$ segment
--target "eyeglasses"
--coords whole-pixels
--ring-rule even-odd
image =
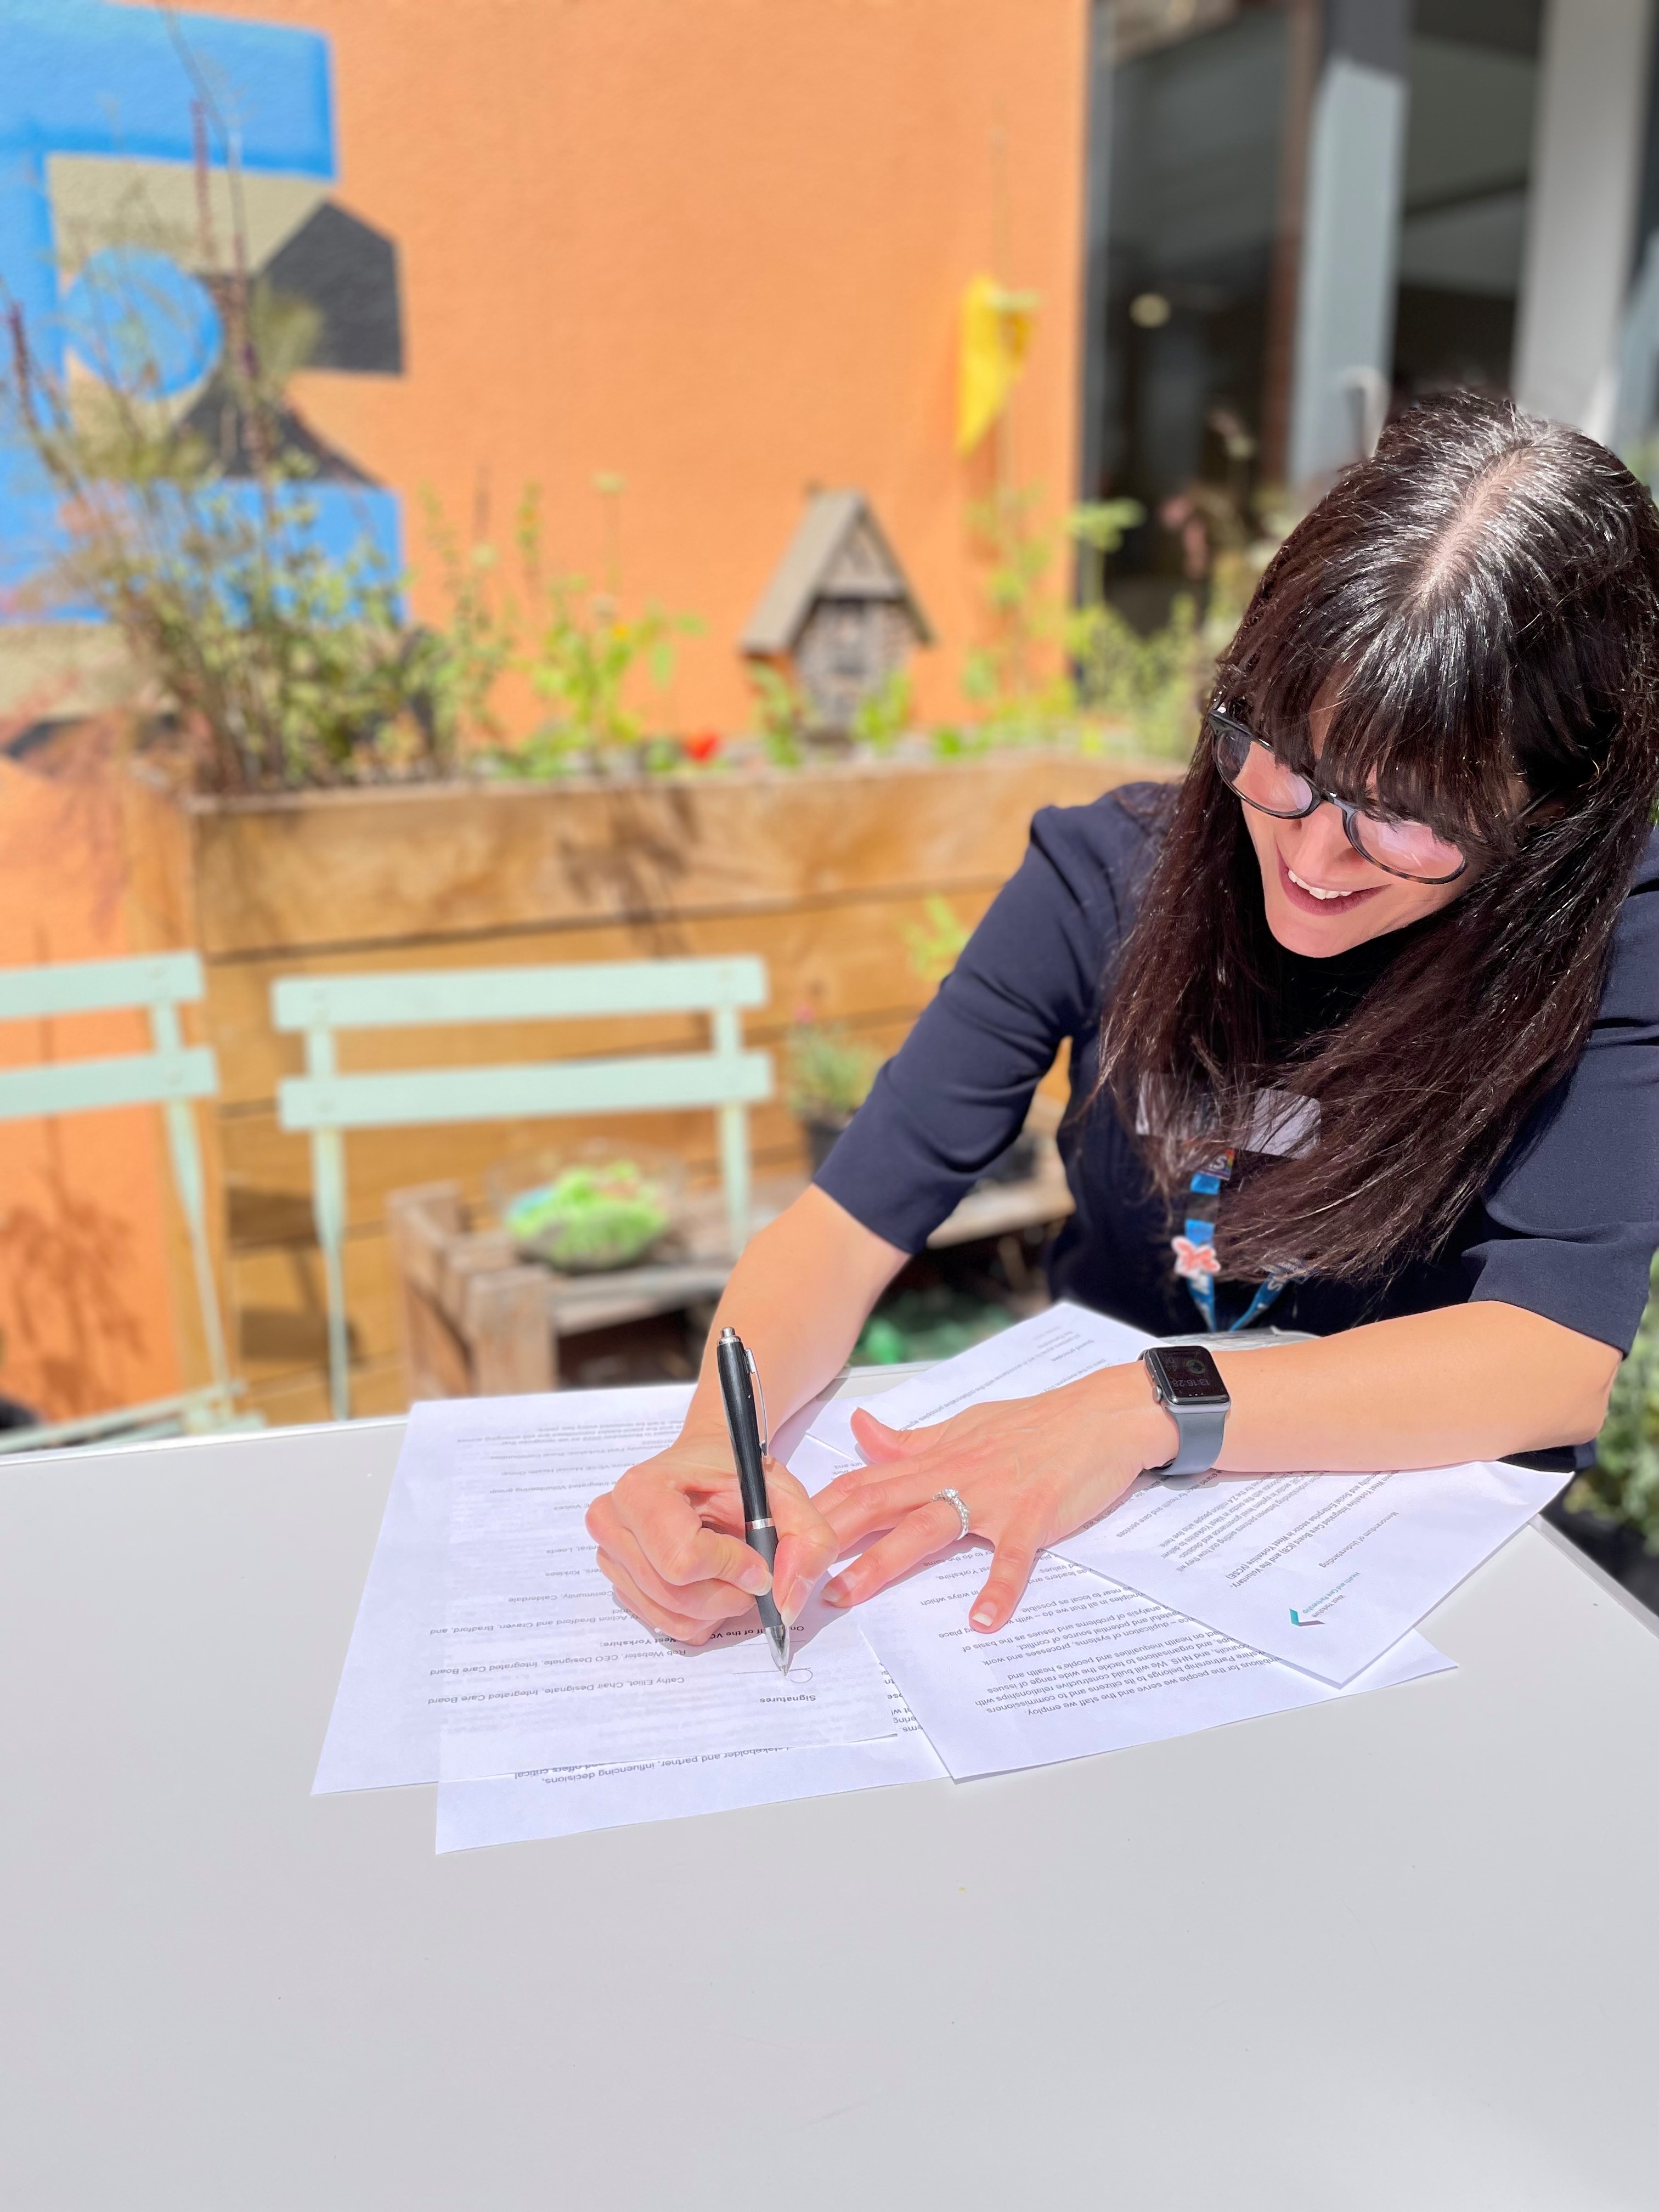
[[[1224,782],[1246,804],[1277,819],[1299,819],[1310,816],[1322,804],[1332,804],[1340,812],[1348,842],[1364,860],[1395,876],[1432,884],[1456,880],[1470,865],[1468,854],[1423,822],[1382,816],[1319,787],[1279,759],[1268,744],[1224,709],[1216,708],[1207,717],[1217,768]]]

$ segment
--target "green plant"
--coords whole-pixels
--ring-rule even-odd
[[[603,1164],[571,1166],[551,1182],[517,1194],[503,1214],[504,1225],[518,1243],[537,1252],[555,1267],[571,1272],[597,1271],[626,1266],[638,1259],[666,1231],[670,1218],[669,1201],[662,1188],[631,1160],[619,1159]]]
[[[1105,558],[1120,549],[1127,532],[1146,520],[1146,511],[1139,502],[1130,498],[1079,503],[1066,519],[1068,536],[1091,556],[1086,562],[1083,596],[1098,598],[1103,591]]]
[[[805,757],[809,705],[797,684],[782,671],[765,661],[749,661],[746,671],[754,696],[758,730],[769,761],[781,768],[799,765]]]
[[[1105,562],[1146,514],[1139,502],[1125,499],[1085,503],[1073,509],[1060,525],[1039,526],[1037,488],[1003,488],[972,511],[971,522],[991,562],[987,583],[991,637],[968,659],[963,689],[985,710],[981,734],[1004,743],[1081,728],[1085,743],[1097,743],[1102,723],[1127,724],[1139,749],[1176,757],[1192,746],[1196,696],[1208,669],[1192,596],[1177,597],[1166,625],[1143,638],[1104,596]],[[1063,607],[1050,577],[1061,541],[1079,548],[1079,601]]]
[[[1606,1421],[1596,1441],[1595,1462],[1570,1487],[1565,1502],[1570,1508],[1638,1528],[1650,1552],[1659,1553],[1659,1260],[1656,1260],[1652,1278],[1655,1295],[1645,1311],[1631,1352],[1615,1377]]]
[[[647,673],[661,692],[671,682],[675,660],[674,639],[702,627],[694,616],[671,614],[652,602],[631,617],[623,612],[615,547],[621,479],[600,476],[594,485],[607,503],[607,528],[612,548],[603,586],[596,589],[581,575],[550,572],[545,564],[538,487],[530,486],[520,504],[515,532],[527,600],[528,649],[516,662],[548,711],[525,739],[493,749],[489,760],[498,774],[541,779],[582,769],[679,765],[680,750],[647,727],[633,699],[640,675]]]
[[[161,478],[78,483],[70,547],[52,582],[70,605],[91,604],[110,619],[148,678],[158,712],[145,737],[182,742],[198,781],[216,788],[255,790],[448,771],[456,761],[462,720],[476,688],[465,660],[441,634],[411,626],[404,617],[399,585],[366,547],[331,556],[317,543],[315,508],[302,483],[271,482],[257,488],[251,501],[216,482],[172,482]]]
[[[841,1024],[822,1022],[810,1008],[799,1012],[785,1042],[786,1097],[790,1111],[802,1121],[836,1124],[849,1119],[868,1093],[875,1073],[875,1057],[869,1048],[850,1038]]]
[[[1054,669],[1061,623],[1061,609],[1048,579],[1059,541],[1056,531],[1036,521],[1042,498],[1040,487],[1001,485],[968,512],[970,533],[986,564],[987,636],[965,658],[962,681],[964,694],[981,712],[983,724],[1003,743],[1037,735],[1066,715],[1070,703],[1066,677]]]
[[[890,671],[880,684],[861,701],[853,716],[850,726],[852,737],[880,756],[890,753],[898,741],[910,727],[913,716],[913,686],[907,671],[898,668]]]
[[[1146,515],[1139,502],[1125,498],[1076,506],[1059,524],[1042,524],[1038,488],[1004,486],[970,510],[970,526],[987,562],[987,637],[964,663],[963,690],[982,712],[976,731],[936,732],[935,749],[942,757],[957,757],[991,744],[1066,737],[1091,750],[1109,742],[1114,728],[1126,732],[1137,751],[1179,759],[1189,753],[1215,662],[1243,612],[1267,545],[1252,532],[1280,531],[1283,522],[1243,504],[1237,486],[1190,486],[1179,504],[1182,519],[1201,522],[1205,550],[1202,611],[1198,591],[1177,593],[1164,625],[1144,635],[1107,599],[1106,561]],[[1056,553],[1064,541],[1077,548],[1077,603],[1064,605],[1053,580]]]
[[[903,932],[911,970],[924,982],[937,984],[951,970],[972,933],[969,927],[961,922],[947,900],[935,894],[925,902],[927,927],[908,925]]]
[[[954,725],[939,725],[929,733],[930,747],[936,757],[948,759],[974,757],[988,750],[994,740],[994,732],[972,725],[965,728]]]
[[[241,278],[229,283],[224,302],[226,343],[215,383],[219,427],[214,446],[158,403],[156,368],[130,341],[141,319],[110,303],[123,343],[110,349],[110,376],[97,385],[47,374],[32,354],[20,309],[9,307],[10,368],[1,396],[14,425],[58,495],[69,550],[24,598],[48,612],[98,612],[115,627],[141,675],[145,699],[138,742],[181,752],[194,780],[212,788],[249,790],[449,772],[494,673],[478,638],[414,627],[404,614],[399,583],[364,543],[341,556],[322,550],[307,458],[280,450],[283,387],[316,341],[316,313]]]
[[[1128,528],[1144,518],[1133,501],[1108,501],[1074,509],[1066,526],[1079,548],[1079,593],[1064,626],[1066,654],[1073,670],[1076,709],[1085,723],[1124,725],[1133,731],[1137,749],[1160,757],[1183,758],[1190,752],[1218,655],[1225,647],[1244,612],[1265,550],[1264,542],[1247,541],[1246,521],[1218,488],[1200,487],[1186,495],[1187,507],[1203,511],[1207,535],[1207,586],[1201,616],[1196,592],[1176,593],[1165,623],[1146,635],[1139,634],[1105,596],[1105,562]]]
[[[1074,670],[1075,698],[1079,713],[1097,723],[1126,724],[1133,732],[1138,748],[1161,757],[1179,758],[1192,750],[1199,697],[1213,657],[1205,655],[1192,595],[1181,592],[1173,600],[1169,618],[1162,627],[1144,636],[1104,599],[1080,605],[1066,617],[1066,648]]]
[[[951,1358],[1011,1326],[1016,1316],[1009,1310],[941,1284],[923,1289],[901,1291],[885,1298],[864,1326],[853,1354],[854,1364],[893,1364],[912,1360],[939,1360]]]
[[[518,613],[514,604],[498,592],[499,556],[493,544],[478,537],[464,549],[434,493],[425,486],[421,495],[427,538],[434,555],[450,616],[443,635],[448,650],[444,660],[445,708],[457,727],[471,735],[499,742],[502,734],[494,705],[495,687],[513,660],[517,645]]]
[[[1074,509],[1067,520],[1068,533],[1079,549],[1079,599],[1063,624],[1066,653],[1073,670],[1075,702],[1079,714],[1094,720],[1127,724],[1133,729],[1138,746],[1161,757],[1179,757],[1192,747],[1197,699],[1208,670],[1192,594],[1177,594],[1165,625],[1143,637],[1105,598],[1105,564],[1128,530],[1146,519],[1139,503],[1126,500],[1088,503]]]

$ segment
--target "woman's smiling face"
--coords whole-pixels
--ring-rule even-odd
[[[1279,818],[1239,803],[1261,867],[1267,921],[1276,940],[1289,951],[1316,958],[1334,957],[1371,939],[1407,927],[1449,905],[1475,880],[1480,862],[1472,853],[1465,872],[1449,883],[1421,883],[1391,874],[1366,860],[1349,842],[1340,810],[1327,802],[1297,820]],[[1310,715],[1310,735],[1316,760],[1322,750],[1331,708],[1316,704]]]

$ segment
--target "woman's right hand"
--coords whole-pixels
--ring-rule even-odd
[[[780,1540],[773,1574],[744,1539],[740,1491],[725,1436],[685,1434],[667,1449],[631,1468],[587,1510],[586,1526],[599,1549],[599,1563],[624,1608],[653,1630],[689,1644],[703,1644],[726,1624],[753,1617],[755,1597],[773,1587],[780,1612],[792,1624],[836,1556],[836,1537],[794,1476],[774,1460],[766,1462],[768,1494]]]

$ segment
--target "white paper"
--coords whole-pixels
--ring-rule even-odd
[[[1056,1547],[1065,1556],[1335,1685],[1349,1683],[1531,1519],[1561,1486],[1563,1477],[1492,1462],[1444,1468],[1357,1475],[1209,1476],[1192,1489],[1145,1482],[1112,1511]]]
[[[893,1725],[880,1674],[852,1620],[842,1616],[812,1643],[793,1705],[775,1702],[781,1678],[757,1634],[690,1660],[679,1646],[655,1638],[622,1613],[598,1569],[581,1519],[591,1496],[678,1434],[690,1389],[672,1388],[428,1403],[412,1410],[313,1787],[318,1792],[438,1781],[445,1735],[451,1736],[450,1771],[506,1772],[605,1757],[633,1759],[697,1748],[821,1741],[829,1729],[849,1740],[888,1735]],[[506,1725],[457,1726],[458,1666],[501,1657],[520,1681],[578,1642],[604,1663],[602,1680],[631,1688],[574,1697],[499,1699],[526,1717]],[[451,1567],[452,1505],[464,1465],[465,1517],[474,1554]],[[535,1610],[536,1629],[497,1632],[497,1620]],[[493,1532],[484,1499],[494,1487],[500,1509]],[[641,1693],[646,1669],[669,1679]],[[688,1674],[709,1685],[688,1690]]]
[[[315,1794],[436,1782],[439,1770],[439,1716],[428,1696],[431,1638],[444,1626],[448,1512],[447,1432],[422,1406],[413,1411],[402,1443],[313,1784]]]
[[[441,1853],[506,1843],[544,1839],[589,1831],[945,1777],[946,1771],[892,1681],[884,1674],[895,1734],[864,1743],[802,1751],[785,1747],[724,1753],[689,1753],[665,1760],[599,1767],[544,1768],[497,1780],[441,1784],[437,1795],[437,1850]]]
[[[1062,1302],[936,1366],[875,1395],[831,1399],[815,1412],[805,1435],[787,1455],[787,1464],[812,1493],[847,1468],[863,1463],[851,1430],[852,1413],[863,1405],[890,1426],[906,1429],[939,1423],[972,1406],[1036,1395],[1108,1366],[1127,1364],[1155,1339],[1104,1316]]]
[[[863,1399],[854,1395],[830,1401],[815,1416],[805,1441],[787,1463],[808,1482],[804,1468],[812,1465],[809,1447],[823,1443],[844,1462],[860,1456],[851,1440],[850,1415],[862,1403],[889,1425],[906,1429],[939,1423],[975,1405],[1018,1400],[1051,1390],[1105,1367],[1128,1364],[1156,1340],[1120,1322],[1067,1303],[1060,1303],[879,1394]]]
[[[1409,1637],[1341,1692],[1048,1552],[1039,1559],[1025,1597],[1008,1627],[990,1637],[969,1628],[967,1613],[990,1565],[989,1550],[971,1542],[860,1607],[866,1632],[952,1776],[957,1779],[1112,1751],[1303,1706],[1445,1670],[1452,1664],[1416,1634]]]
[[[514,1775],[527,1769],[665,1759],[688,1752],[708,1753],[855,1743],[893,1733],[882,1676],[854,1618],[814,1605],[797,1625],[789,1674],[778,1671],[765,1640],[753,1627],[723,1632],[699,1648],[659,1638],[621,1608],[599,1565],[584,1517],[593,1498],[665,1440],[656,1409],[635,1409],[632,1392],[483,1401],[453,1443],[445,1644],[433,1683],[442,1718],[440,1778],[448,1782]]]
[[[1347,1684],[1389,1650],[1556,1494],[1563,1477],[1483,1462],[1435,1470],[1371,1474],[1212,1474],[1191,1487],[1144,1479],[1113,1510],[1054,1547],[1066,1558],[1332,1685]],[[1062,1304],[868,1402],[881,1419],[902,1429],[933,1424],[972,1404],[1028,1396],[1136,1356],[1153,1339],[1101,1316]],[[853,1400],[824,1407],[791,1464],[812,1489],[860,1456],[849,1429]]]

